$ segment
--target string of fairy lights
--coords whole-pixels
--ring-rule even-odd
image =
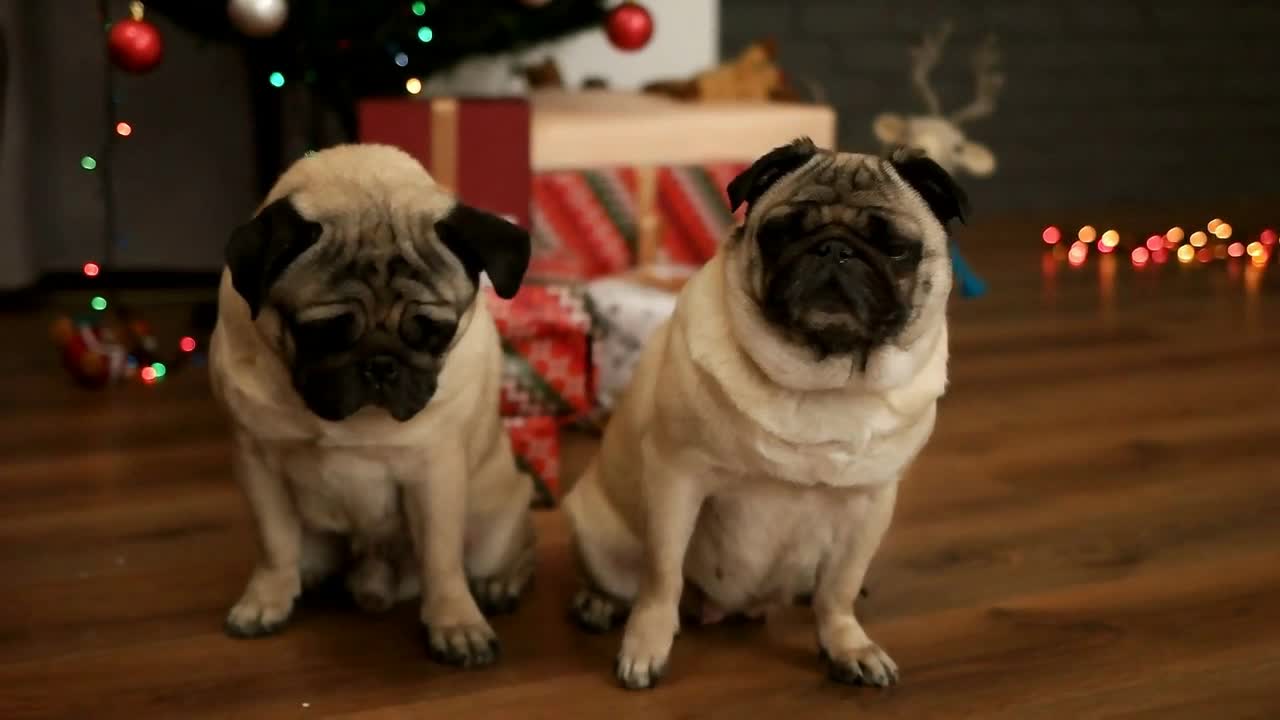
[[[1043,229],[1041,239],[1045,246],[1059,254],[1066,246],[1066,258],[1071,266],[1084,265],[1092,255],[1127,254],[1133,267],[1139,269],[1175,262],[1185,265],[1208,264],[1218,261],[1244,261],[1245,257],[1256,268],[1266,267],[1276,252],[1278,233],[1274,228],[1265,228],[1243,239],[1237,238],[1235,229],[1229,222],[1216,217],[1205,224],[1205,229],[1188,232],[1178,225],[1162,233],[1149,235],[1143,242],[1126,242],[1118,230],[1108,229],[1101,233],[1091,224],[1079,228],[1069,246],[1061,228],[1052,224]]]
[[[56,318],[51,329],[51,337],[67,371],[81,384],[90,387],[102,387],[114,382],[134,380],[153,386],[189,362],[197,349],[198,343],[191,334],[180,337],[175,351],[164,352],[148,322],[135,310],[118,301],[114,292],[107,285],[89,299],[90,313]],[[103,101],[106,127],[98,153],[82,154],[78,165],[86,172],[97,175],[101,185],[103,208],[102,247],[100,257],[83,262],[80,269],[84,278],[100,283],[115,264],[115,257],[120,238],[113,173],[118,143],[134,135],[134,125],[120,116],[120,97],[116,88],[114,67],[138,74],[149,71],[159,64],[163,54],[163,43],[155,26],[144,19],[144,4],[135,0],[129,4],[130,17],[112,21],[109,0],[98,0],[99,17],[106,36],[106,51],[111,62],[106,63]]]

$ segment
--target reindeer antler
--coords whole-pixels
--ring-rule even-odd
[[[941,116],[942,110],[941,102],[929,82],[928,76],[941,57],[942,51],[952,30],[951,22],[944,22],[934,33],[924,33],[920,44],[912,48],[910,52],[912,64],[911,73],[911,82],[924,101],[928,114]]]
[[[956,125],[991,114],[995,108],[995,101],[1005,81],[1005,75],[999,71],[1000,56],[996,38],[992,35],[975,51],[972,60],[972,65],[975,75],[975,98],[970,104],[952,113],[950,118]]]

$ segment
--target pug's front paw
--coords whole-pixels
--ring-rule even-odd
[[[487,666],[497,661],[500,653],[500,646],[496,635],[479,611],[471,597],[430,608],[424,605],[421,617],[424,638],[430,657],[437,662],[458,667],[471,668]]]
[[[626,626],[621,650],[615,665],[615,674],[619,682],[627,689],[647,689],[656,686],[665,673],[674,638],[679,629],[678,611],[676,607],[651,607],[634,609]]]
[[[821,658],[826,666],[828,675],[831,679],[844,684],[879,687],[890,687],[898,682],[898,667],[887,653],[874,643],[869,642],[860,646],[834,651],[824,647],[820,649]]]
[[[570,610],[570,617],[577,626],[588,633],[603,633],[612,629],[627,616],[628,608],[621,602],[593,589],[584,588],[574,596]]]
[[[225,620],[224,629],[228,635],[240,638],[258,637],[275,633],[285,625],[291,615],[295,600],[301,592],[301,581],[297,571],[283,571],[258,568],[253,573],[240,599],[230,610]]]

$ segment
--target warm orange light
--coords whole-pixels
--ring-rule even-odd
[[[1144,247],[1136,247],[1131,254],[1131,260],[1135,266],[1142,266],[1146,264],[1150,257],[1150,252]]]
[[[1207,243],[1207,234],[1201,231],[1195,231],[1190,237],[1190,244],[1197,248],[1204,247]]]
[[[124,137],[130,136],[132,132],[132,128],[129,123],[121,121],[116,124],[116,133],[121,136]]]
[[[1261,255],[1265,252],[1264,245],[1257,241],[1249,243],[1246,249],[1248,255],[1255,258]]]
[[[1184,263],[1188,263],[1193,261],[1195,257],[1195,249],[1189,245],[1181,245],[1177,251],[1177,257],[1180,262]]]
[[[1211,233],[1216,233],[1217,228],[1225,221],[1219,218],[1213,218],[1207,225],[1207,230]]]
[[[1101,243],[1113,247],[1117,246],[1119,243],[1119,233],[1113,229],[1109,229],[1101,235]]]
[[[1222,223],[1213,231],[1216,237],[1220,239],[1227,239],[1231,237],[1233,232],[1233,228],[1229,223]]]
[[[1085,225],[1078,232],[1078,238],[1081,242],[1088,243],[1092,243],[1097,237],[1097,229],[1090,225]]]
[[[1087,259],[1088,251],[1088,245],[1078,241],[1073,243],[1068,254],[1068,261],[1074,266],[1081,264]]]
[[[1184,230],[1180,227],[1175,226],[1167,231],[1166,236],[1168,240],[1176,244],[1180,243],[1184,240],[1185,236]]]

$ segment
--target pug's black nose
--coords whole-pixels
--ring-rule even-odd
[[[814,247],[810,252],[820,257],[832,260],[839,264],[846,262],[854,256],[854,250],[847,244],[838,240],[829,240],[821,243]]]
[[[387,384],[394,381],[398,374],[398,362],[393,358],[386,355],[379,355],[367,359],[362,363],[361,370],[363,375],[368,382],[377,385]]]

